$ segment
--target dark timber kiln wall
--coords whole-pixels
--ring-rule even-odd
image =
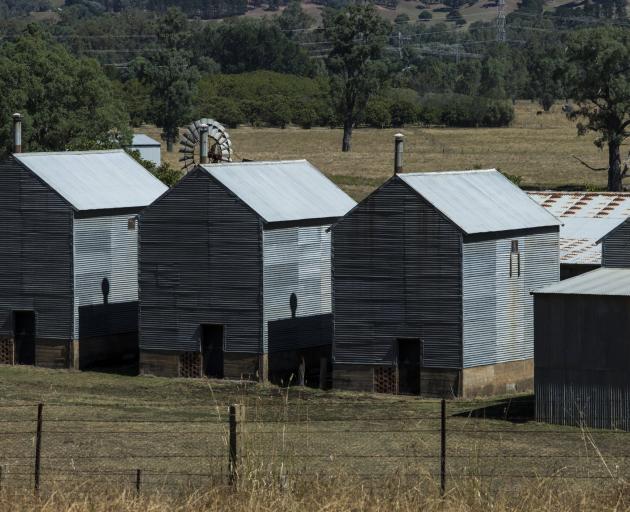
[[[627,220],[614,230],[606,237],[602,243],[602,266],[606,267],[623,268],[630,268],[630,221]]]
[[[630,430],[630,377],[628,371],[628,362],[630,358],[630,345],[627,334],[630,330],[630,297],[621,296],[554,295],[539,294],[535,296],[535,374],[536,414],[538,420],[560,424],[576,425],[583,421],[587,426],[595,428],[616,428]]]
[[[262,350],[262,229],[258,216],[223,186],[201,169],[196,169],[183,178],[175,187],[142,213],[140,220],[140,350],[179,353],[200,351],[200,326],[204,324],[224,324],[225,352],[259,354]]]
[[[336,385],[344,386],[337,377],[353,370],[347,365],[355,365],[356,371],[365,373],[365,365],[393,366],[396,362],[395,343],[397,338],[421,338],[423,342],[423,367],[462,369],[462,238],[459,230],[449,221],[399,179],[393,178],[333,227],[333,298],[335,306],[334,321],[334,356]],[[366,387],[371,385],[367,376]]]
[[[36,338],[50,343],[56,341],[69,342],[73,335],[73,210],[64,200],[30,172],[11,158],[0,163],[0,336],[13,336],[12,310],[34,310],[36,314]]]

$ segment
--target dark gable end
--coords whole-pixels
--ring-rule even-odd
[[[65,200],[22,165],[11,158],[0,162],[0,335],[10,335],[12,331],[11,310],[37,310],[36,326],[38,338],[66,340],[72,339],[73,305],[73,244],[72,235],[73,209]]]
[[[200,324],[223,324],[228,326],[225,335],[225,352],[260,353],[262,340],[262,260],[261,247],[262,229],[259,217],[223,186],[202,169],[196,169],[183,178],[177,185],[144,211],[140,217],[140,349],[188,352],[196,352],[200,350],[198,329]]]
[[[602,240],[602,266],[614,268],[630,268],[630,220],[626,220],[605,236]]]
[[[335,364],[392,365],[395,361],[394,346],[397,338],[422,338],[424,342],[423,366],[438,368],[460,368],[462,363],[461,292],[462,259],[460,230],[400,179],[393,178],[357,206],[333,227],[333,288],[335,308]]]

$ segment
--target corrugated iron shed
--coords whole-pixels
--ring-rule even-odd
[[[630,269],[618,268],[600,268],[583,274],[534,291],[533,294],[552,294],[575,295],[596,295],[619,296],[630,296]]]
[[[543,192],[529,192],[529,196],[554,215],[559,218],[562,223],[560,230],[560,255],[562,264],[580,264],[597,265],[601,264],[602,249],[598,242],[609,233],[618,227],[626,218],[630,217],[630,193],[582,192],[565,192],[545,191]]]
[[[484,170],[424,173],[405,173],[398,176],[467,234],[473,234],[555,226],[559,225],[559,221],[534,202],[522,191],[495,169]]]
[[[573,264],[578,264],[597,265],[601,263],[602,253],[602,248],[600,240],[624,222],[624,218],[611,217],[595,218],[567,217],[562,219],[562,224],[560,231],[561,238],[560,243],[561,259],[562,263]]]
[[[61,196],[77,211],[81,211],[141,207],[147,206],[165,192],[168,188],[125,152],[121,149],[89,152],[31,153],[14,154],[15,159],[30,170]]]
[[[295,161],[259,162],[235,163],[201,166],[210,174],[237,196],[267,222],[284,222],[314,219],[341,217],[357,204],[316,168],[304,159]]]
[[[153,147],[161,147],[161,143],[145,134],[134,134],[132,141],[132,147],[146,146]]]

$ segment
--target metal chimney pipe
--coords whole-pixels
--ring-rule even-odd
[[[394,173],[397,174],[403,172],[403,149],[404,135],[400,133],[395,134],[395,156]]]
[[[14,153],[22,153],[22,115],[19,113],[15,113],[13,116],[13,133],[14,149]]]
[[[200,128],[200,162],[202,165],[208,163],[209,141],[209,128],[207,124],[203,124]]]

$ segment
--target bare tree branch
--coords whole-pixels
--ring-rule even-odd
[[[591,170],[596,171],[607,171],[608,169],[608,167],[596,168],[593,167],[581,159],[577,157],[574,155],[572,155],[574,159],[575,159],[585,166]]]

